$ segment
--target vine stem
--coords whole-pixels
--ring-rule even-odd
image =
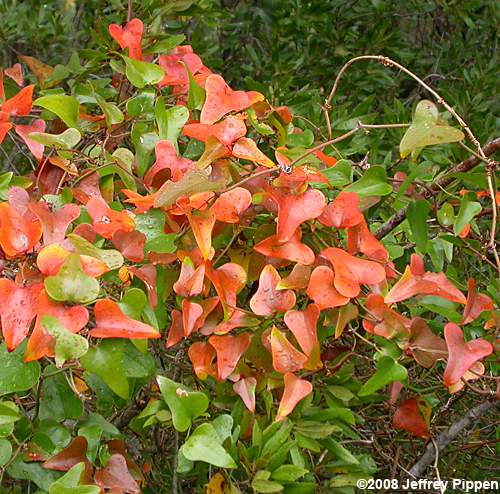
[[[497,213],[498,205],[496,199],[496,194],[492,179],[493,173],[498,167],[498,162],[487,157],[482,148],[478,140],[466,122],[442,96],[409,69],[388,57],[377,55],[363,55],[351,59],[344,64],[337,75],[329,95],[322,107],[328,127],[328,134],[331,139],[332,132],[329,113],[331,108],[331,104],[339,85],[341,77],[349,67],[357,61],[366,60],[374,60],[387,67],[396,68],[403,72],[412,78],[432,95],[438,103],[444,106],[460,125],[463,129],[471,142],[477,149],[478,157],[484,161],[487,165],[487,171],[488,189],[492,204],[493,214],[488,245],[488,247],[492,249],[495,260],[498,273],[500,276],[500,258],[495,247],[498,212]]]

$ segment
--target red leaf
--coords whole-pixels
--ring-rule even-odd
[[[203,63],[199,56],[191,52],[187,53],[179,53],[171,55],[161,55],[159,58],[159,64],[165,72],[165,76],[159,84],[160,88],[164,86],[184,86],[182,92],[186,92],[189,84],[189,78],[186,70],[184,66],[181,62],[185,63],[192,75],[198,72],[203,68]]]
[[[462,324],[469,324],[481,315],[481,312],[493,310],[493,301],[489,296],[477,293],[475,280],[473,278],[469,278],[468,283],[468,293],[463,315],[463,320]]]
[[[425,439],[429,438],[430,434],[429,427],[421,413],[418,404],[417,398],[413,397],[405,401],[397,408],[393,417],[393,426],[398,429],[402,429],[414,435]]]
[[[401,340],[407,340],[409,336],[409,332],[412,321],[397,312],[384,303],[384,298],[378,294],[370,294],[367,299],[366,304],[366,308],[369,316],[363,320],[363,326],[365,330],[376,335],[381,336],[388,339],[397,338]],[[376,321],[372,321],[375,317]]]
[[[248,190],[241,187],[238,187],[230,191],[221,194],[216,200],[210,209],[215,215],[217,221],[228,223],[238,223],[240,220],[240,216],[252,205],[252,196]]]
[[[86,438],[82,436],[76,436],[66,448],[45,462],[43,463],[43,467],[47,469],[61,471],[65,472],[71,469],[75,465],[81,462],[88,462],[86,456],[88,445]]]
[[[334,284],[335,276],[333,271],[328,266],[318,266],[313,271],[310,277],[307,289],[307,294],[321,310],[331,308],[342,306],[349,302],[350,298],[344,296],[336,289]]]
[[[445,340],[433,333],[427,324],[423,319],[417,317],[412,320],[411,328],[411,332],[409,344],[409,348],[416,361],[422,366],[426,368],[431,368],[437,360],[443,360],[447,358],[448,354],[447,346]]]
[[[247,160],[256,163],[260,164],[269,168],[273,168],[276,166],[257,146],[254,140],[244,137],[240,137],[236,142],[233,147],[232,152],[232,156],[241,159]]]
[[[5,203],[0,203],[0,246],[4,252],[9,257],[16,257],[27,253],[33,249],[39,241],[42,235],[42,226],[40,221],[28,219],[23,216],[9,204]]]
[[[41,220],[43,235],[43,242],[45,246],[63,241],[66,235],[66,232],[70,224],[80,216],[81,210],[76,204],[66,204],[53,212],[51,208],[47,203],[40,201],[41,202],[29,204],[29,209]]]
[[[319,221],[326,226],[330,227],[334,227],[338,229],[352,227],[363,221],[364,217],[358,208],[359,201],[358,194],[354,192],[341,192],[332,202],[327,205],[322,214],[318,218]]]
[[[123,28],[116,24],[110,24],[108,29],[110,34],[113,38],[120,46],[123,49],[128,48],[128,53],[129,57],[138,60],[142,60],[142,51],[141,46],[143,30],[143,24],[140,19],[134,18],[128,22]]]
[[[155,264],[146,264],[139,267],[129,267],[128,270],[143,282],[145,286],[147,291],[149,304],[154,308],[158,305],[158,299],[156,291],[156,279],[157,273]]]
[[[12,351],[23,341],[28,333],[32,320],[36,317],[37,301],[39,296],[43,288],[43,284],[37,283],[25,287],[18,285],[9,279],[3,278],[0,281],[0,318],[3,336],[8,350]]]
[[[308,360],[304,367],[309,370],[315,370],[321,368],[322,364],[320,356],[320,346],[317,333],[317,324],[320,312],[320,308],[315,304],[309,304],[304,311],[294,310],[287,311],[284,316],[284,322],[293,334],[298,342],[301,349],[308,358]]]
[[[146,242],[146,237],[142,232],[136,231],[127,232],[122,230],[117,230],[112,237],[112,242],[116,248],[120,251],[125,258],[130,261],[136,263],[142,262],[144,259],[144,246]]]
[[[122,230],[127,232],[135,230],[135,225],[132,213],[126,210],[120,211],[111,210],[103,198],[91,197],[86,204],[87,211],[92,219],[92,224],[96,232],[103,237],[107,239],[111,239],[116,231]]]
[[[272,193],[272,199],[276,202],[278,207],[277,230],[276,235],[279,243],[285,243],[292,237],[297,229],[303,222],[316,218],[321,215],[325,206],[325,197],[318,189],[308,189],[302,194],[298,195],[284,194],[274,191]]]
[[[182,316],[182,312],[177,309],[173,309],[171,313],[171,325],[169,330],[167,339],[166,344],[166,348],[168,349],[178,343],[183,339],[184,335],[183,323]]]
[[[233,384],[233,389],[236,394],[238,394],[249,411],[255,414],[255,393],[257,381],[254,377],[249,377],[245,378],[241,378],[240,380]]]
[[[335,273],[334,282],[335,287],[340,293],[346,297],[357,297],[360,292],[360,284],[376,284],[384,281],[386,276],[384,267],[377,263],[372,261],[357,258],[338,248],[327,248],[322,251],[321,255],[327,258],[334,268]]]
[[[161,338],[160,333],[150,326],[146,324],[126,316],[114,301],[107,299],[102,299],[97,301],[94,307],[94,314],[96,323],[96,327],[89,332],[89,336],[100,338],[127,338],[132,339]]]
[[[28,137],[29,134],[33,132],[44,132],[46,127],[45,121],[41,119],[36,119],[29,125],[16,125],[15,131],[23,140],[31,152],[38,161],[41,161],[43,157],[44,145],[33,140]]]
[[[211,333],[222,335],[227,333],[231,331],[236,328],[242,328],[251,327],[257,325],[259,321],[255,318],[243,311],[236,309],[232,313],[229,319],[218,324],[212,329]]]
[[[225,380],[235,369],[241,357],[249,347],[250,343],[250,337],[248,333],[243,333],[236,336],[227,335],[221,336],[214,335],[210,337],[208,341],[214,348],[217,354],[217,366],[218,378],[221,380]]]
[[[195,162],[183,157],[178,157],[176,149],[170,141],[165,140],[161,140],[156,143],[155,148],[156,161],[144,176],[145,185],[158,187],[162,185],[166,180],[170,179],[174,182],[178,181],[184,176],[187,171],[195,169]],[[167,175],[165,171],[171,172]]]
[[[192,229],[194,237],[205,261],[213,257],[212,238],[212,231],[215,224],[216,218],[215,214],[210,210],[203,211],[194,211],[187,214],[187,217]]]
[[[231,89],[220,75],[211,74],[207,77],[205,85],[206,99],[201,112],[200,121],[203,124],[212,124],[216,122],[225,115],[233,111],[238,112],[247,108],[255,102],[255,98],[244,91],[235,91]],[[261,94],[256,101],[265,99]]]
[[[0,113],[0,144],[2,143],[5,138],[5,137],[10,130],[13,126],[13,124],[9,122],[3,122],[1,119],[1,111]]]
[[[1,109],[2,112],[10,116],[25,116],[30,114],[32,109],[32,98],[33,92],[35,85],[29,85],[19,91],[16,95],[9,99],[3,102]]]
[[[284,392],[281,400],[276,418],[276,421],[281,421],[292,412],[298,403],[307,396],[312,393],[312,384],[306,380],[298,378],[288,371],[284,376]]]
[[[389,254],[383,245],[370,231],[363,217],[361,222],[352,227],[347,228],[347,250],[350,254],[354,254],[361,252],[371,259],[382,262],[387,262],[389,259]]]
[[[191,137],[200,141],[205,142],[209,136],[214,136],[221,142],[227,146],[229,146],[240,138],[245,136],[247,129],[243,119],[241,115],[230,115],[219,123],[215,124],[210,124],[194,123],[185,125],[182,130],[182,134],[186,136]]]
[[[466,300],[464,296],[446,277],[444,273],[437,273],[425,272],[422,259],[417,254],[412,254],[411,261],[411,265],[407,267],[400,280],[396,283],[385,297],[385,303],[390,304],[395,303],[409,298],[416,295],[431,295],[441,297],[456,303],[466,304]]]
[[[193,366],[194,371],[197,377],[202,380],[206,380],[209,375],[217,379],[217,368],[215,362],[216,353],[213,346],[206,342],[195,342],[188,348],[188,356]]]
[[[314,263],[315,257],[314,251],[305,244],[301,243],[301,232],[299,228],[286,243],[280,243],[275,234],[263,240],[254,246],[254,249],[258,252],[267,257],[287,260],[305,265],[310,265]]]
[[[200,304],[191,301],[185,298],[182,302],[182,315],[183,325],[184,337],[189,337],[193,331],[197,329],[197,322],[199,318],[203,313],[203,308]]]
[[[270,336],[270,342],[273,364],[273,368],[278,372],[282,373],[298,371],[302,369],[308,360],[306,355],[299,351],[292,345],[284,334],[273,325]]]
[[[120,454],[112,454],[109,459],[105,467],[96,471],[94,477],[96,484],[103,488],[110,489],[120,489],[122,492],[130,494],[140,494],[139,486],[128,470],[126,459]]]
[[[487,341],[480,338],[470,341],[466,343],[461,328],[452,322],[445,325],[444,334],[449,354],[446,368],[443,377],[444,385],[451,386],[459,382],[462,377],[474,364],[493,352],[493,346]]]
[[[259,286],[257,291],[250,300],[250,307],[255,314],[262,316],[269,316],[277,312],[283,312],[292,308],[295,304],[296,300],[295,293],[291,290],[279,290],[276,288],[281,279],[279,274],[272,265],[267,264],[261,272],[259,280]]]
[[[27,345],[24,361],[27,362],[40,359],[45,356],[50,357],[54,357],[55,353],[55,339],[43,329],[41,318],[47,315],[56,317],[63,326],[69,331],[73,333],[77,333],[85,327],[89,320],[89,315],[88,311],[84,306],[78,305],[68,307],[64,304],[53,301],[44,290],[40,293],[37,304],[37,316],[34,328]]]

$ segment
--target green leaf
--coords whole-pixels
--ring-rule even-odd
[[[33,102],[33,105],[42,107],[50,111],[56,115],[69,127],[78,127],[79,109],[79,103],[77,99],[72,96],[57,94],[40,97]]]
[[[273,480],[284,482],[294,482],[308,473],[308,470],[295,465],[282,465],[272,472],[271,476]]]
[[[438,220],[441,225],[446,227],[450,226],[454,223],[455,219],[454,208],[448,201],[438,210],[437,215]]]
[[[122,55],[122,57],[125,62],[126,66],[125,70],[126,76],[133,86],[140,88],[142,88],[148,85],[153,85],[158,83],[164,78],[164,71],[158,65],[129,58],[129,57]]]
[[[331,186],[338,188],[342,188],[347,185],[351,183],[353,179],[352,161],[344,159],[337,162],[334,166],[324,170],[322,170],[322,174],[327,178]]]
[[[460,130],[450,126],[440,124],[438,121],[439,114],[437,106],[433,102],[426,100],[418,102],[412,124],[407,130],[400,143],[400,154],[403,159],[411,153],[417,154],[423,147],[434,145],[461,141],[465,137],[464,133]]]
[[[164,232],[165,220],[165,213],[158,209],[151,209],[146,213],[137,215],[134,219],[137,230],[145,235],[148,243],[153,240]]]
[[[465,194],[462,199],[459,210],[454,223],[453,228],[454,235],[458,235],[475,216],[481,212],[482,208],[480,202],[470,201],[470,200],[467,194]]]
[[[125,294],[122,299],[118,304],[121,310],[129,317],[135,319],[140,320],[143,312],[147,304],[147,296],[141,289],[137,288],[130,288]]]
[[[4,438],[0,438],[0,466],[4,466],[10,459],[12,455],[12,447],[11,442]]]
[[[21,417],[18,406],[14,402],[8,401],[0,401],[0,426],[14,423],[20,419]]]
[[[197,83],[188,67],[183,61],[179,62],[183,65],[188,75],[189,80],[188,101],[187,105],[189,110],[194,110],[196,109],[201,110],[205,101],[206,95],[205,90]]]
[[[222,446],[222,442],[214,426],[210,423],[204,423],[196,428],[185,443],[181,447],[182,454],[190,461],[202,461],[223,468],[236,468],[237,466],[233,459]]]
[[[251,485],[254,490],[259,493],[278,493],[283,491],[284,487],[280,483],[273,481],[269,480],[271,472],[264,470],[260,470],[256,472]]]
[[[0,362],[2,363],[0,367],[0,396],[10,393],[25,391],[31,389],[38,381],[40,374],[40,365],[37,361],[24,363],[23,358],[27,342],[26,340],[12,352],[8,352],[5,343],[0,344]]]
[[[106,100],[97,94],[94,94],[97,103],[102,110],[105,116],[106,121],[108,128],[115,124],[121,123],[124,119],[124,116],[120,109],[113,103],[106,102]]]
[[[259,134],[264,135],[271,135],[275,133],[271,126],[268,125],[259,121],[253,108],[248,108],[246,111],[249,120],[252,126]]]
[[[86,239],[75,234],[68,234],[67,236],[73,245],[77,253],[81,255],[87,255],[100,260],[105,263],[110,270],[119,269],[123,264],[124,260],[122,254],[118,251],[114,249],[100,249],[88,241]]]
[[[80,142],[81,138],[81,134],[77,129],[73,128],[68,128],[63,132],[59,134],[51,134],[39,132],[33,132],[28,135],[29,138],[37,142],[49,147],[53,147],[57,149],[72,149]]]
[[[57,318],[53,316],[46,315],[41,318],[42,325],[45,331],[46,331],[55,338],[55,361],[57,367],[61,367],[68,360],[78,359],[87,353],[89,346],[88,341],[83,337],[68,330],[61,324]]]
[[[84,368],[88,371],[95,374],[105,382],[113,392],[124,399],[128,399],[130,390],[124,367],[124,341],[117,339],[104,339],[95,347],[91,347],[85,356],[83,356],[80,360]]]
[[[33,482],[40,488],[46,491],[49,491],[51,484],[57,480],[60,475],[60,472],[49,470],[42,467],[40,463],[36,462],[23,462],[21,455],[19,454],[6,470],[10,477],[19,480],[27,480]]]
[[[70,254],[67,258],[56,275],[45,278],[44,283],[45,288],[49,296],[53,299],[57,301],[73,303],[86,303],[96,299],[99,294],[100,287],[97,280],[87,275],[83,270],[79,254]]]
[[[340,460],[344,463],[354,465],[358,465],[359,463],[358,459],[340,443],[329,436],[329,438],[324,439],[323,443],[330,453],[336,458]]]
[[[345,190],[351,192],[357,192],[359,196],[382,196],[390,194],[392,191],[392,186],[388,183],[385,169],[381,166],[372,166],[365,172],[361,178],[346,188]],[[338,165],[332,168],[335,169]]]
[[[172,414],[172,421],[175,429],[181,432],[186,431],[191,425],[193,420],[200,416],[207,410],[209,402],[207,397],[204,393],[192,390],[163,376],[158,376],[157,381],[164,400],[167,404]]]
[[[175,242],[179,236],[175,233],[170,233],[168,234],[162,233],[157,236],[145,244],[146,251],[150,251],[158,253],[174,253],[177,249]]]
[[[165,106],[164,96],[160,96],[155,103],[155,116],[158,127],[158,134],[161,140],[162,139],[170,141],[178,150],[177,140],[181,132],[189,117],[189,112],[187,108],[183,106],[175,106],[167,109]]]
[[[156,42],[150,47],[145,50],[145,53],[163,53],[171,50],[182,43],[185,39],[185,36],[182,34],[170,36]]]
[[[147,89],[140,93],[136,96],[127,101],[126,108],[127,114],[134,117],[138,116],[147,117],[152,117],[154,110],[154,106],[155,90],[151,89]]]
[[[80,399],[69,386],[67,381],[62,372],[56,370],[56,366],[50,365],[44,368],[43,391],[41,394],[38,418],[41,420],[48,419],[53,419],[61,422],[65,420],[78,419],[83,414],[84,410],[83,403]]]
[[[428,236],[427,218],[431,208],[429,202],[424,199],[418,200],[409,204],[407,210],[407,218],[417,248],[420,253],[426,254],[427,250]]]
[[[84,476],[85,468],[85,462],[81,462],[75,465],[60,478],[49,487],[49,494],[99,494],[100,490],[99,486],[85,485],[80,485]]]
[[[396,362],[395,360],[388,356],[383,356],[377,362],[377,370],[361,388],[357,395],[361,397],[371,395],[381,388],[390,383],[396,381],[405,381],[408,375],[406,368]]]
[[[0,173],[0,200],[5,201],[9,200],[8,199],[8,193],[9,185],[13,176],[13,172],[3,172],[5,173]]]

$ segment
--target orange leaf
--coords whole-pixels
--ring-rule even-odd
[[[122,230],[127,232],[135,229],[133,214],[126,210],[120,211],[112,210],[102,198],[96,197],[91,197],[86,204],[87,211],[92,219],[92,224],[96,232],[103,237],[107,239],[111,239],[116,231]]]
[[[306,380],[298,378],[288,371],[284,376],[284,392],[281,400],[276,418],[276,421],[281,421],[292,412],[298,403],[307,396],[312,393],[312,384]]]
[[[276,288],[281,279],[279,274],[272,265],[267,264],[262,271],[260,275],[258,289],[250,300],[250,307],[255,314],[263,316],[269,316],[277,312],[283,312],[292,308],[295,304],[296,300],[295,293],[291,290],[279,290]]]
[[[194,371],[197,377],[202,380],[206,380],[208,376],[217,377],[217,369],[215,363],[216,352],[213,346],[206,342],[195,342],[188,348],[188,356],[193,366]]]
[[[470,341],[466,343],[461,328],[452,322],[445,325],[444,334],[448,350],[448,362],[443,377],[444,385],[451,386],[459,382],[462,377],[474,364],[493,352],[493,346],[487,341],[480,338]]]
[[[276,165],[258,148],[256,143],[252,139],[244,137],[240,137],[236,142],[233,147],[232,152],[232,156],[240,159],[244,159],[256,163],[260,164],[269,168],[274,168]]]
[[[290,343],[285,334],[273,326],[270,335],[270,342],[273,364],[273,368],[278,372],[282,373],[299,371],[304,367],[308,359],[306,355],[299,351]]]
[[[43,242],[45,246],[65,240],[66,232],[70,224],[80,216],[81,210],[76,204],[66,204],[54,211],[51,208],[47,203],[40,201],[41,202],[29,204],[29,208],[38,218],[42,222]]]
[[[143,30],[143,24],[140,19],[134,18],[128,22],[123,28],[116,24],[110,24],[108,29],[110,34],[113,38],[120,46],[123,49],[128,48],[128,53],[129,57],[138,60],[142,60],[142,53],[141,46]]]
[[[255,326],[258,324],[258,320],[245,312],[238,309],[234,310],[229,319],[218,324],[213,328],[212,333],[220,335],[226,334],[236,328],[241,328]]]
[[[197,169],[205,169],[215,161],[221,158],[226,157],[231,155],[230,148],[220,141],[217,137],[213,136],[208,136],[205,141],[205,146],[203,154],[201,155],[196,164]]]
[[[243,119],[241,115],[230,115],[219,123],[215,124],[210,124],[194,123],[185,125],[182,130],[183,135],[205,142],[209,136],[213,136],[228,147],[240,138],[245,136],[247,129]]]
[[[116,302],[108,299],[102,299],[97,301],[94,307],[94,312],[96,327],[89,332],[89,336],[100,338],[127,338],[132,339],[161,338],[160,333],[150,326],[146,324],[126,316],[119,307]]]
[[[322,214],[318,217],[318,221],[324,225],[330,227],[334,227],[338,229],[352,227],[363,221],[364,217],[358,208],[359,201],[358,194],[354,192],[341,192],[332,202],[327,205]]]
[[[263,96],[254,97],[255,95],[247,93],[243,91],[235,91],[231,89],[220,75],[212,74],[207,77],[205,85],[206,99],[200,115],[200,122],[203,124],[212,124],[216,122],[225,115],[233,111],[238,112],[247,108],[257,100],[262,100]]]
[[[28,219],[22,215],[13,207],[9,204],[5,203],[0,203],[0,246],[6,255],[10,257],[16,257],[27,253],[33,249],[39,241],[42,235],[42,226],[40,221]]]
[[[196,269],[192,261],[187,255],[182,262],[178,280],[174,283],[173,288],[176,294],[185,297],[189,297],[198,295],[202,292],[205,274],[205,264],[200,264]]]
[[[146,237],[142,232],[136,231],[131,231],[117,230],[112,237],[112,242],[114,245],[122,254],[126,259],[132,262],[138,263],[144,261],[144,246],[146,242]]]
[[[493,310],[493,301],[489,296],[477,293],[475,280],[473,278],[469,278],[468,283],[468,293],[463,315],[463,320],[462,324],[468,324],[478,318],[482,312]]]
[[[248,333],[242,333],[236,336],[227,335],[221,336],[215,335],[210,337],[208,341],[214,348],[217,354],[217,370],[219,380],[225,380],[235,369],[241,357],[249,347],[250,343],[250,337]]]
[[[24,361],[28,362],[39,359],[45,356],[50,357],[54,357],[55,353],[55,341],[54,337],[47,333],[42,326],[41,320],[43,316],[51,316],[56,317],[63,326],[69,331],[73,333],[77,333],[85,327],[89,319],[89,314],[87,309],[81,305],[77,305],[69,307],[61,303],[54,302],[44,291],[42,291],[38,299],[37,308],[37,316],[34,328],[27,345]]]
[[[376,284],[384,281],[386,276],[384,267],[377,263],[372,261],[357,258],[338,248],[327,248],[322,251],[321,255],[327,258],[334,268],[335,274],[334,281],[334,285],[341,295],[348,297],[357,297],[360,292],[360,284]]]
[[[4,70],[5,75],[9,77],[21,88],[24,84],[24,79],[23,74],[22,67],[20,63],[16,63],[11,67]]]
[[[22,125],[18,124],[15,128],[15,132],[21,137],[37,161],[41,161],[43,157],[44,145],[29,138],[28,135],[33,132],[44,132],[46,127],[45,121],[41,119],[36,119],[29,125]]]
[[[328,266],[318,266],[313,271],[310,277],[307,289],[307,294],[318,306],[320,310],[342,306],[348,303],[350,299],[339,293],[334,284],[335,274]]]
[[[366,306],[368,313],[368,317],[363,320],[363,326],[366,331],[388,339],[396,338],[402,340],[408,340],[411,321],[394,310],[384,303],[384,298],[378,294],[370,294],[367,299]],[[378,319],[375,321],[371,320],[374,318]]]
[[[300,229],[297,229],[293,236],[285,243],[278,242],[277,235],[273,235],[263,240],[254,246],[255,250],[265,256],[268,257],[287,260],[305,265],[310,265],[314,263],[315,255],[311,248],[301,242],[301,233]]]
[[[168,349],[178,343],[183,339],[184,335],[183,323],[182,316],[182,312],[177,309],[173,309],[171,313],[171,325],[169,330],[166,343],[166,348]]]
[[[13,124],[9,122],[6,121],[2,122],[1,117],[2,113],[0,111],[0,144],[2,143],[5,138],[5,137],[10,130],[13,126]]]
[[[0,278],[0,318],[3,336],[8,350],[12,351],[23,341],[28,333],[32,321],[35,317],[37,312],[37,300],[43,288],[43,283],[36,283],[26,286],[20,286],[10,280],[5,278]]]
[[[241,187],[237,187],[227,192],[221,194],[216,200],[210,209],[214,213],[217,220],[226,223],[238,223],[240,220],[240,216],[252,205],[252,195],[248,190]]]
[[[255,414],[255,393],[257,381],[254,377],[249,377],[245,378],[241,378],[240,380],[233,384],[233,389],[236,394],[238,394],[249,411]]]
[[[165,72],[165,76],[159,84],[159,88],[166,86],[181,86],[183,94],[186,92],[189,84],[189,77],[185,68],[181,62],[184,62],[193,75],[198,72],[203,68],[203,63],[199,56],[192,52],[180,53],[179,54],[178,47],[174,50],[178,52],[171,55],[161,55],[159,58],[159,64]]]
[[[44,84],[45,80],[51,76],[54,69],[50,66],[42,62],[34,57],[24,55],[20,55],[19,59],[27,65],[29,69],[39,82],[41,87],[44,88]]]
[[[174,182],[178,182],[185,174],[186,172],[195,168],[195,164],[193,161],[183,157],[178,157],[176,149],[170,141],[164,140],[159,140],[155,146],[155,152],[156,160],[152,167],[147,172],[144,177],[144,183],[148,186],[154,186],[157,188],[163,184],[166,180],[170,179]]]
[[[19,91],[16,95],[9,99],[3,102],[1,107],[1,111],[10,116],[25,116],[30,114],[32,109],[32,98],[33,92],[35,85],[29,85]]]
[[[192,332],[198,329],[197,324],[198,320],[203,313],[203,308],[200,304],[191,301],[185,298],[182,302],[182,316],[184,336],[186,338],[190,336]]]
[[[321,215],[325,206],[325,197],[318,189],[309,189],[300,195],[282,194],[273,190],[272,197],[278,207],[277,230],[276,235],[279,243],[285,243],[292,237],[297,229],[303,222],[316,218]]]
[[[293,290],[306,288],[308,286],[310,278],[312,271],[312,266],[298,263],[294,265],[292,270],[288,276],[280,281],[277,286],[277,289],[281,290],[284,289],[293,289]]]
[[[232,314],[233,310],[231,307],[236,307],[236,295],[242,290],[245,285],[247,277],[245,270],[239,264],[233,263],[227,263],[214,270],[211,263],[206,262],[206,274],[214,286],[222,304],[226,315]],[[227,310],[227,306],[230,306],[230,311]]]
[[[209,259],[213,257],[212,238],[212,232],[216,219],[215,213],[209,209],[204,211],[194,211],[187,214],[187,217],[192,229],[193,234],[204,260]]]
[[[406,267],[405,271],[398,282],[396,283],[385,297],[385,303],[390,304],[395,303],[409,298],[416,295],[431,295],[441,297],[456,303],[466,304],[466,300],[464,296],[446,277],[444,273],[437,273],[425,272],[422,259],[417,254],[412,254],[411,261],[411,265]]]
[[[293,334],[298,342],[301,349],[308,358],[308,360],[304,367],[309,370],[315,370],[321,368],[322,364],[320,356],[320,347],[317,332],[317,324],[320,312],[320,308],[315,304],[309,304],[304,311],[294,310],[287,311],[284,316],[284,322]]]
[[[151,263],[138,267],[129,266],[129,271],[143,282],[146,288],[148,296],[148,301],[151,307],[155,308],[158,303],[158,299],[156,291],[156,279],[157,273],[155,265]]]
[[[364,218],[359,223],[352,227],[347,227],[347,250],[351,255],[360,252],[364,254],[369,258],[381,262],[387,262],[389,259],[389,254],[383,245],[370,231]]]
[[[430,433],[428,425],[425,420],[420,411],[417,398],[413,397],[405,401],[397,408],[393,417],[393,426],[398,429],[402,429],[414,435],[425,439],[429,438]]]

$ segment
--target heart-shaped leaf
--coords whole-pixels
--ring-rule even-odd
[[[377,362],[377,370],[361,388],[358,393],[358,396],[362,397],[370,395],[385,386],[395,381],[405,381],[408,375],[407,370],[405,367],[398,363],[390,356],[382,356]]]
[[[488,296],[483,294],[477,293],[475,280],[473,278],[469,278],[468,283],[468,293],[463,315],[463,324],[468,324],[480,316],[482,312],[493,310],[494,307],[492,299]]]
[[[33,102],[34,106],[39,106],[50,111],[59,117],[68,127],[73,128],[78,127],[79,109],[79,102],[75,97],[66,95],[56,94],[43,96]]]
[[[281,421],[292,412],[298,403],[307,396],[312,393],[313,388],[311,383],[306,380],[298,378],[294,374],[287,372],[284,376],[284,392],[281,400],[276,418],[276,421]]]
[[[162,68],[154,64],[133,59],[122,55],[124,61],[126,66],[125,70],[126,76],[133,86],[140,88],[142,88],[148,85],[153,85],[158,83],[164,78],[164,72]]]
[[[393,426],[396,428],[405,430],[418,437],[426,439],[428,438],[430,434],[428,421],[426,421],[420,409],[425,409],[429,407],[423,400],[419,400],[414,397],[403,402],[396,410],[393,417]]]

